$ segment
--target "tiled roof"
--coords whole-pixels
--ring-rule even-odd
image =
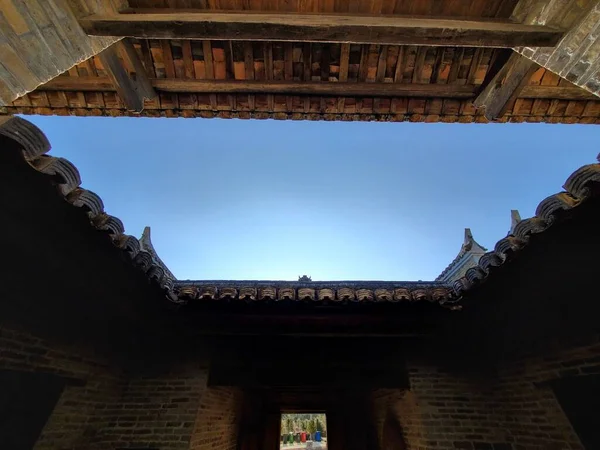
[[[95,228],[107,232],[111,237],[113,244],[119,248],[130,258],[131,262],[145,272],[149,279],[163,289],[174,302],[178,300],[172,296],[173,279],[172,274],[161,265],[162,261],[157,260],[150,243],[150,251],[142,249],[142,245],[138,239],[125,233],[123,224],[120,219],[106,213],[101,198],[93,192],[80,187],[81,179],[78,171],[72,163],[63,158],[50,156],[46,154],[50,149],[50,144],[41,130],[31,123],[18,117],[0,117],[0,134],[12,139],[21,145],[24,158],[32,168],[49,176],[66,201],[77,208],[82,208],[88,214],[90,225]]]
[[[529,244],[531,236],[545,231],[552,226],[568,217],[568,212],[577,207],[591,197],[600,195],[600,155],[598,155],[598,163],[586,165],[576,170],[566,181],[563,186],[564,191],[551,195],[539,203],[534,217],[519,221],[518,213],[513,212],[513,221],[509,235],[497,242],[493,250],[482,255],[477,266],[469,269],[464,276],[453,283],[454,291],[458,298],[493,274],[494,268],[509,262],[514,254]]]
[[[336,303],[359,302],[403,302],[426,301],[443,304],[454,299],[451,285],[435,282],[402,282],[380,281],[320,281],[304,282],[270,281],[188,281],[175,282],[175,290],[179,298],[189,301],[202,300],[292,301],[307,301]]]

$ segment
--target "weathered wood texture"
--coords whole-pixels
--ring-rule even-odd
[[[131,8],[160,8],[166,10],[189,8],[214,11],[218,10],[223,11],[266,11],[316,13],[339,13],[396,15],[420,15],[462,17],[499,17],[508,18],[518,0],[367,0],[301,0],[295,1],[281,0],[147,0],[128,0]]]
[[[114,44],[97,55],[102,63],[114,88],[118,92],[128,111],[140,112],[144,109],[144,99],[152,100],[157,97],[143,66],[130,41],[122,41]],[[120,54],[124,57],[126,64],[134,69],[134,76],[131,76],[121,61]]]
[[[510,103],[516,99],[521,94],[521,90],[527,85],[531,77],[539,66],[535,63],[527,58],[517,53],[513,53],[483,89],[474,102],[475,108],[483,108],[485,117],[489,120],[495,120],[503,115],[506,111]]]
[[[322,82],[280,81],[206,80],[164,79],[149,79],[150,86],[161,92],[197,94],[215,93],[222,94],[271,94],[329,96],[362,96],[385,97],[436,98],[473,99],[479,88],[475,85],[415,84],[376,83],[360,82],[352,83]],[[119,92],[115,84],[110,78],[58,76],[38,89],[42,91]],[[519,96],[523,98],[578,100],[596,100],[595,96],[578,87],[568,86],[563,87],[541,86],[523,86]],[[145,96],[150,99],[155,97]]]
[[[0,104],[7,104],[40,85],[99,52],[121,38],[103,37],[90,37],[79,27],[76,16],[68,5],[75,6],[78,13],[85,11],[92,12],[114,12],[112,0],[105,0],[101,2],[86,0],[3,0],[0,5]]]
[[[162,13],[160,9],[152,13],[117,14],[88,16],[80,20],[80,24],[89,35],[171,39],[227,39],[234,35],[237,40],[248,41],[342,42],[347,43],[403,45],[444,45],[478,47],[554,46],[563,35],[560,29],[551,27],[524,25],[505,21],[425,18],[400,16],[389,17],[322,14],[243,13],[218,12],[182,12]]]
[[[481,85],[496,54],[506,50],[465,48],[303,43],[273,43],[228,41],[131,40],[158,94],[155,100],[146,100],[142,117],[223,117],[325,120],[425,121],[430,122],[487,122],[483,112],[473,107],[474,91]],[[99,59],[95,57],[76,66],[47,86],[20,98],[0,113],[119,116],[135,114],[127,111],[119,95],[115,92]],[[523,122],[595,123],[600,117],[600,102],[591,100],[589,94],[548,71],[540,68],[531,78],[519,98],[509,103],[507,111],[500,121]],[[287,91],[286,83],[308,84],[303,93]],[[345,91],[345,84],[352,89],[365,89],[362,93]],[[269,90],[251,93],[240,90],[263,89]],[[406,92],[410,85],[420,96]],[[431,97],[432,91],[439,92],[441,96]],[[65,90],[55,90],[61,83]],[[390,95],[378,95],[383,91]]]
[[[546,68],[577,85],[582,87],[595,94],[600,96],[600,35],[598,31],[600,26],[600,0],[558,0],[551,2],[536,0],[522,0],[514,11],[513,18],[520,22],[536,25],[548,25],[557,26],[569,30],[555,48],[542,48],[531,46],[515,49],[520,53]]]

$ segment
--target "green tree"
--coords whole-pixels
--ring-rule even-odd
[[[316,425],[316,431],[318,431],[323,432],[324,430],[322,422],[320,421],[318,417],[314,420],[316,421],[315,427]]]
[[[316,420],[314,419],[312,419],[308,421],[307,426],[307,430],[311,435],[315,433],[317,431]]]

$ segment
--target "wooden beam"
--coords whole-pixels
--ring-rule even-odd
[[[508,48],[526,46],[553,47],[563,35],[562,30],[553,27],[518,24],[502,20],[482,20],[425,18],[401,16],[390,17],[331,14],[319,14],[207,12],[187,12],[175,11],[164,14],[155,9],[153,13],[115,14],[88,16],[80,20],[80,24],[89,35],[169,39],[194,39],[217,40],[321,42],[405,45],[491,47],[501,47]]]
[[[101,84],[107,84],[109,80],[112,85],[119,95],[128,110],[140,112],[144,109],[144,99],[154,99],[157,95],[133,46],[129,40],[125,39],[114,44],[103,51],[98,55],[109,78],[104,80]],[[135,71],[134,77],[130,75],[121,62],[118,54],[121,54],[126,63]]]
[[[481,84],[477,93],[478,95],[483,91],[485,87],[489,85],[494,78],[507,62],[510,57],[513,53],[513,49],[499,49],[494,51],[491,59],[489,67]]]
[[[254,94],[258,93],[325,96],[344,96],[441,98],[470,99],[475,97],[480,88],[476,85],[419,84],[403,83],[339,82],[268,81],[234,80],[149,79],[150,83],[156,91],[175,93]],[[81,77],[59,76],[37,89],[43,91],[108,92],[114,92],[116,88],[108,77]],[[520,94],[520,98],[572,100],[593,100],[600,101],[598,97],[576,86],[532,86],[524,86]]]
[[[504,64],[482,89],[476,98],[473,103],[476,108],[484,108],[484,115],[488,120],[493,121],[499,118],[504,114],[511,103],[521,95],[521,91],[526,87],[533,74],[539,66],[530,60],[514,52]]]

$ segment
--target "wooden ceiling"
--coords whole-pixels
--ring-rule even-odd
[[[237,35],[240,40],[164,39],[128,38],[142,64],[137,66],[121,51],[118,59],[133,79],[140,79],[138,71],[144,71],[158,96],[144,102],[144,109],[140,113],[128,111],[106,69],[106,59],[97,56],[81,63],[0,111],[4,113],[47,114],[94,116],[200,117],[279,119],[407,121],[444,122],[487,122],[482,110],[474,107],[473,102],[486,78],[493,74],[495,62],[506,59],[510,49],[487,46],[428,46],[296,41],[248,40]],[[404,15],[455,18],[482,18],[507,23],[517,0],[228,0],[129,0],[130,10],[121,17],[163,12],[187,17],[190,13],[204,10],[303,13],[344,13],[351,17]],[[516,98],[510,101],[499,122],[597,123],[600,119],[600,99],[543,68],[538,68]],[[90,27],[101,21],[87,21]]]
[[[199,9],[204,10],[300,12],[305,13],[349,13],[395,15],[417,15],[432,16],[508,18],[519,0],[128,0],[131,8]]]

